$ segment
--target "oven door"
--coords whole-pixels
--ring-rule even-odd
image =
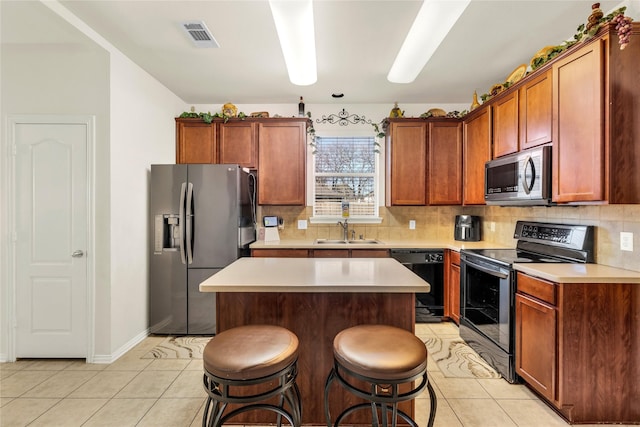
[[[516,382],[514,350],[515,341],[514,308],[515,276],[509,268],[462,252],[461,257],[461,299],[460,336],[486,361],[492,366],[509,382]]]
[[[461,316],[466,322],[507,352],[511,350],[513,300],[512,276],[510,269],[467,256],[464,260],[464,271],[461,271],[463,287],[461,294]]]

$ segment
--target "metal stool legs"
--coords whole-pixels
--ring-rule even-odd
[[[208,395],[204,411],[202,427],[219,427],[226,423],[229,419],[239,414],[257,409],[270,411],[277,414],[277,425],[281,427],[283,417],[290,426],[299,427],[302,419],[301,398],[299,389],[295,381],[297,374],[297,364],[293,363],[284,369],[272,375],[258,379],[242,380],[230,380],[218,377],[205,370],[203,379],[204,387]],[[263,384],[268,383],[273,380],[277,380],[277,384],[265,391],[250,395],[239,395],[235,393],[244,386]],[[279,396],[279,405],[260,403],[274,396]],[[246,405],[224,413],[229,404],[244,404]]]
[[[326,381],[324,393],[325,413],[327,427],[338,427],[344,418],[350,414],[357,411],[370,408],[372,412],[372,426],[377,427],[381,426],[385,427],[389,425],[388,418],[391,413],[391,426],[396,427],[398,418],[401,418],[413,427],[420,426],[405,413],[398,409],[398,403],[414,399],[426,388],[430,398],[430,413],[427,427],[432,427],[434,422],[437,408],[437,399],[433,388],[428,379],[426,369],[423,373],[411,378],[407,378],[394,382],[367,377],[349,371],[338,363],[334,361],[334,366],[328,376]],[[368,400],[370,403],[363,403],[352,406],[342,411],[336,419],[335,425],[332,423],[329,405],[329,393],[331,384],[336,380],[344,388],[358,397]],[[363,380],[370,384],[370,390],[363,390],[350,383],[341,371],[356,379]],[[399,386],[419,379],[421,383],[408,392],[400,393]],[[380,417],[377,416],[380,411]]]

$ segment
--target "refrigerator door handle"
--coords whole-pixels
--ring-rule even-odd
[[[179,241],[179,246],[182,264],[186,264],[185,245],[185,226],[184,222],[185,216],[185,207],[186,185],[186,181],[181,184],[180,196],[179,211],[179,234],[180,232]]]
[[[187,261],[188,265],[193,263],[193,213],[192,209],[193,201],[193,183],[188,183],[187,190],[186,213],[186,239]]]

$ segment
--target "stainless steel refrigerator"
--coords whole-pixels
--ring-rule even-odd
[[[150,212],[149,310],[149,331],[154,334],[189,335],[214,334],[216,325],[215,293],[200,293],[199,284],[241,256],[248,255],[248,244],[255,240],[255,177],[235,164],[183,164],[177,165],[151,165]]]

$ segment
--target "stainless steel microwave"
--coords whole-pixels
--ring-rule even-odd
[[[485,162],[485,202],[489,205],[500,205],[504,206],[513,205],[549,205],[553,204],[551,200],[551,146],[542,146]]]

